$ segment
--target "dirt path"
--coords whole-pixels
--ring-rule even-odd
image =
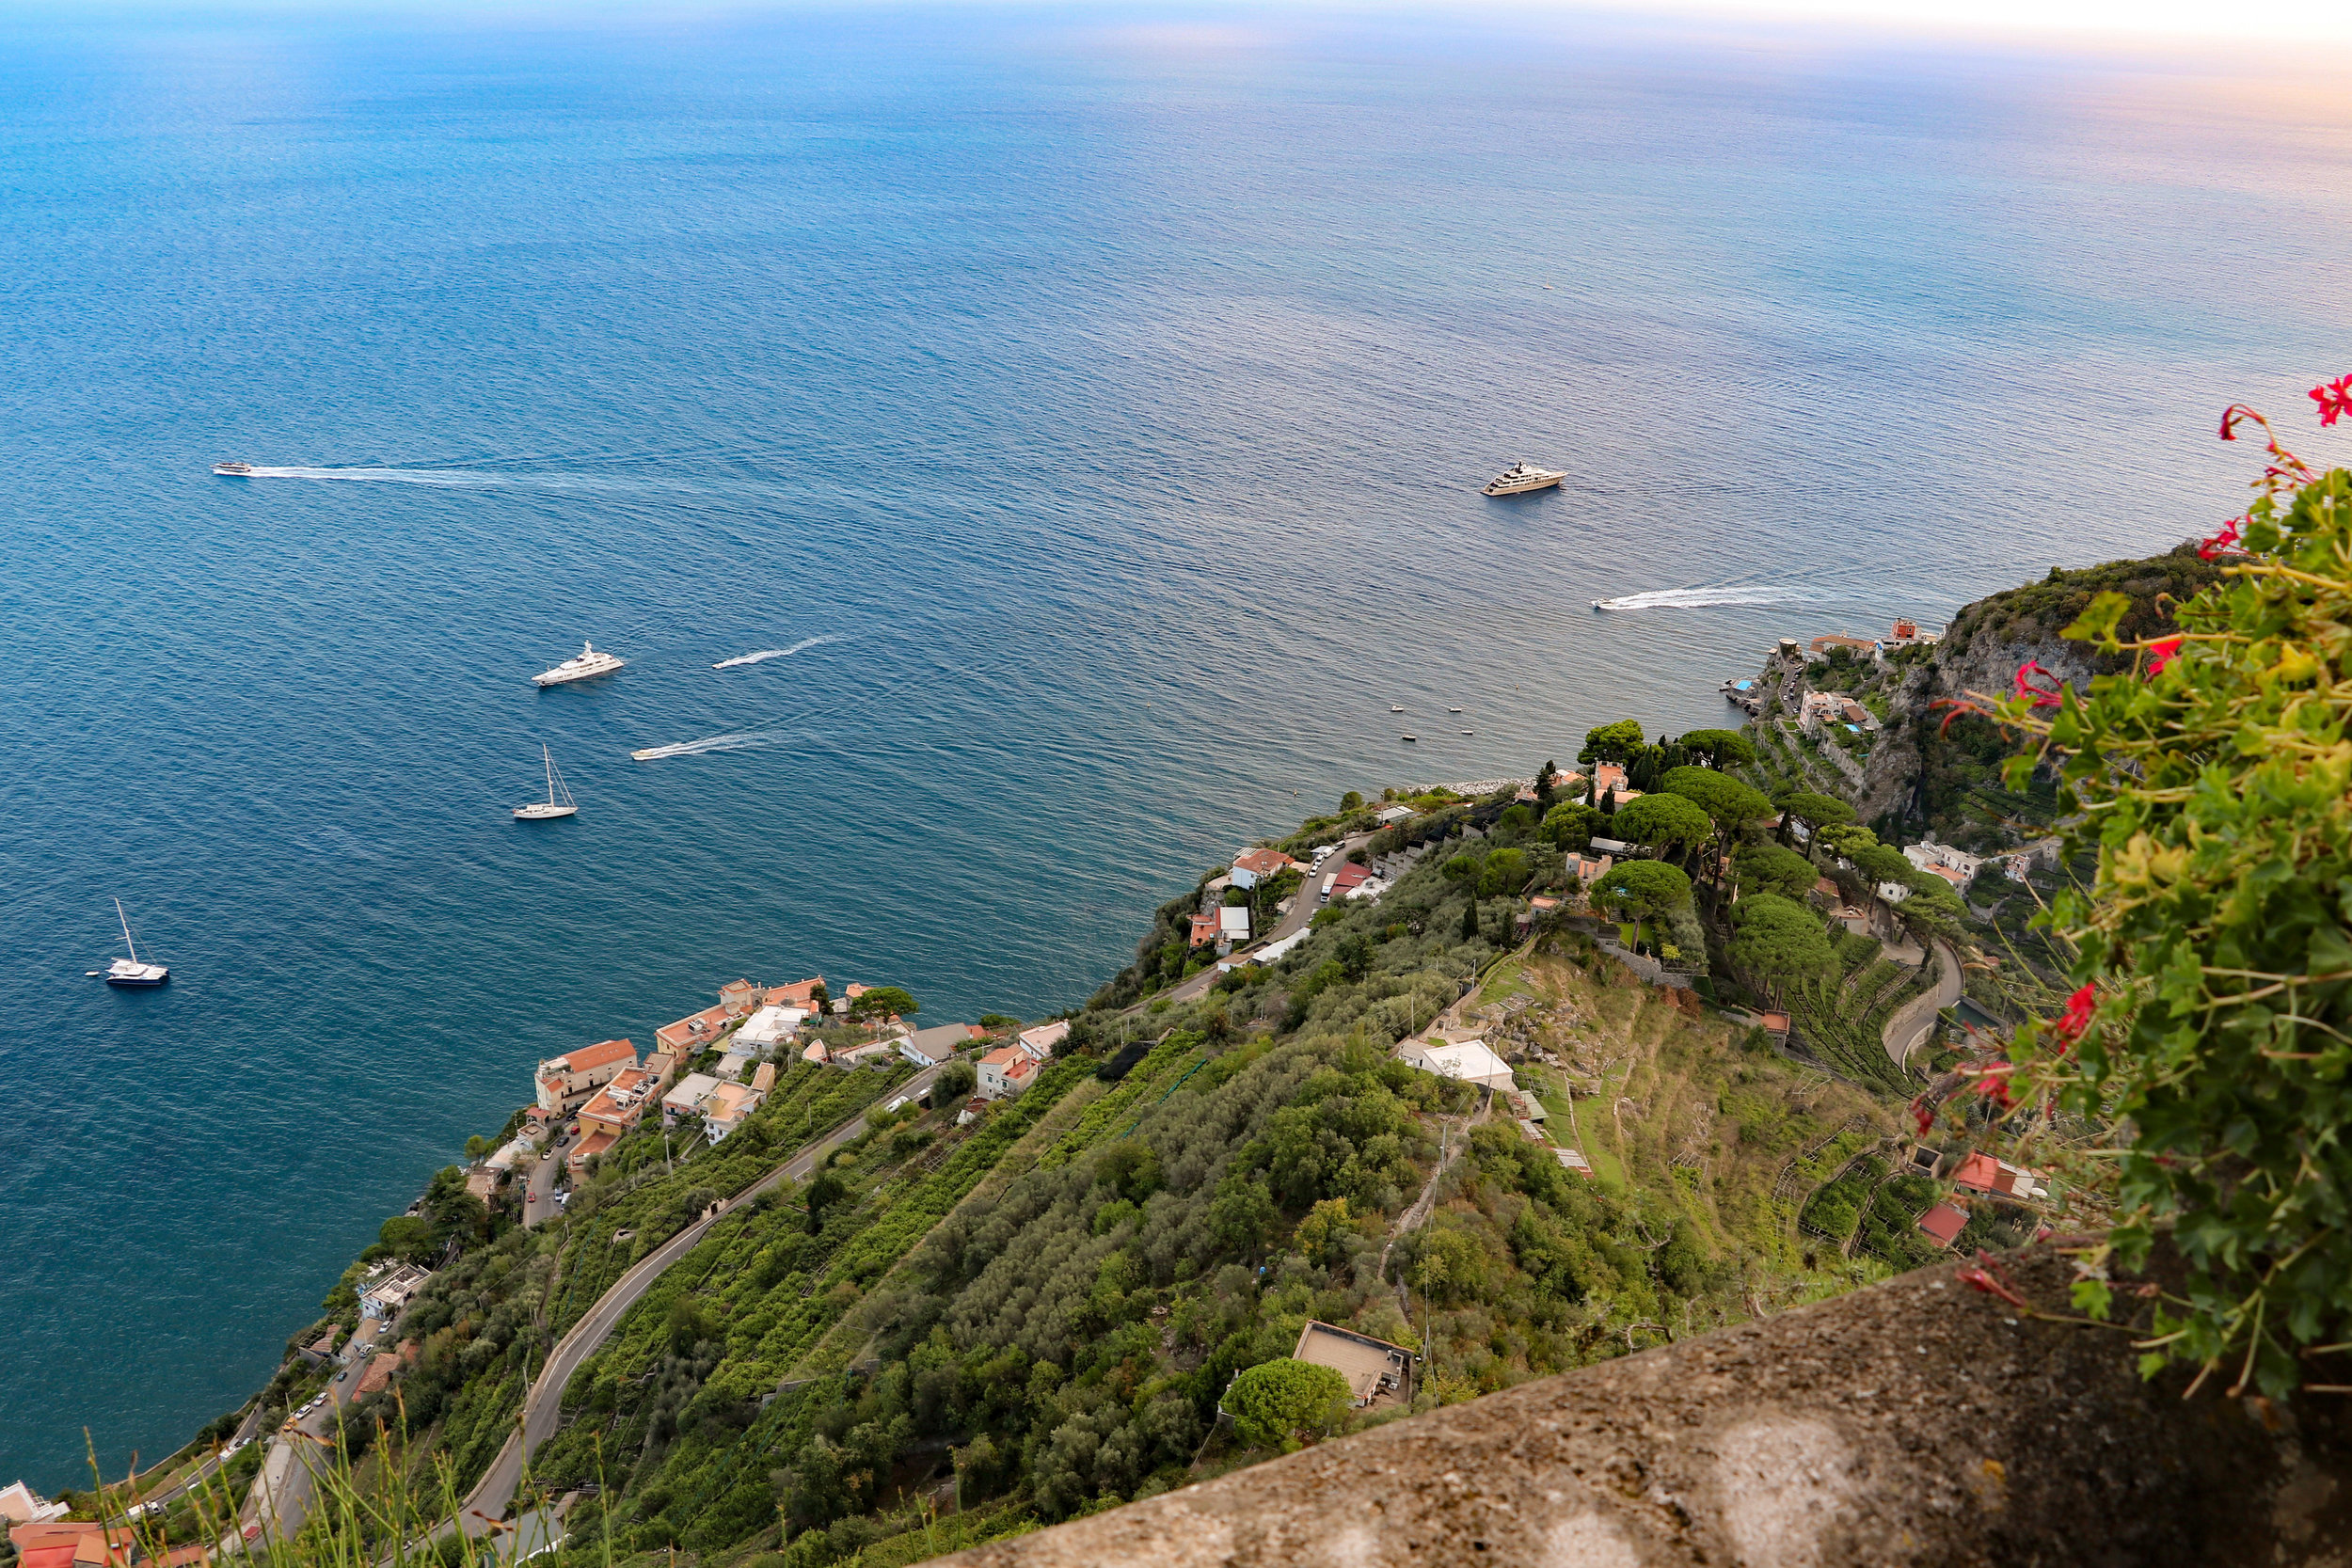
[[[1466,1148],[1470,1131],[1486,1118],[1494,1100],[1492,1090],[1483,1094],[1478,1108],[1464,1118],[1451,1118],[1441,1132],[1441,1155],[1419,1196],[1399,1218],[1384,1244],[1376,1271],[1377,1276],[1386,1280],[1390,1256],[1397,1242],[1425,1222],[1433,1211],[1439,1184],[1445,1172]],[[1404,1284],[1400,1279],[1396,1284],[1400,1304],[1410,1315]]]

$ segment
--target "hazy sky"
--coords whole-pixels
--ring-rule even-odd
[[[2252,5],[2219,4],[2213,0],[1688,0],[1687,4],[1632,6],[1630,9],[1776,18],[1833,19],[1897,26],[1958,27],[1972,31],[2070,32],[2139,38],[2210,38],[2256,41],[2302,41],[2338,45],[2352,43],[2352,4],[2344,0],[2261,0]]]

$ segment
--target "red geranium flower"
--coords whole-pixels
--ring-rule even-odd
[[[2061,701],[2058,689],[2035,683],[2034,676],[2056,678],[2037,661],[2028,661],[2018,669],[2013,678],[2013,689],[2020,697],[2031,697],[2034,708],[2058,706]]]
[[[2230,519],[2217,534],[2201,542],[2197,552],[2201,559],[2209,562],[2225,553],[2232,553],[2237,549],[2241,531],[2247,519],[2242,516]]]
[[[2157,641],[2149,645],[2150,657],[2148,671],[2150,675],[2159,674],[2179,654],[2185,640],[2178,636]]]
[[[2095,986],[2087,982],[2070,997],[2067,1011],[2052,1027],[2052,1035],[2058,1041],[2061,1055],[2081,1037],[2090,1022],[2096,1007]]]
[[[1909,1108],[1919,1136],[1924,1137],[1931,1131],[1934,1121],[1934,1114],[1924,1095],[1913,1101]]]
[[[2008,1081],[2008,1075],[2015,1070],[2014,1064],[2003,1062],[1979,1068],[1976,1072],[1976,1092],[1993,1101],[2003,1110],[2011,1109],[2015,1104]]]
[[[2308,395],[2319,405],[2320,423],[2325,427],[2332,427],[2341,416],[2352,413],[2352,373],[2312,389]]]

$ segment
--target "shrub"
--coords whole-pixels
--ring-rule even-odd
[[[2352,473],[2313,470],[2272,437],[2259,499],[2203,549],[2229,560],[2220,582],[2179,608],[2177,635],[2124,641],[2125,596],[2102,592],[2066,632],[2132,667],[2061,691],[2028,664],[1996,716],[2040,741],[2006,765],[2011,789],[2053,761],[2082,816],[2070,830],[2069,851],[2096,848],[2094,887],[2059,895],[2050,921],[2077,945],[2076,991],[2063,1019],[2022,1030],[2014,1064],[1993,1067],[1979,1082],[1990,1094],[2125,1126],[2121,1156],[2081,1167],[2117,1200],[2116,1251],[2134,1263],[2168,1230],[2192,1271],[2185,1293],[2162,1299],[2141,1365],[2150,1373],[2178,1360],[2277,1396],[2308,1380],[2343,1384],[2340,1369],[2315,1366],[2311,1347],[2352,1338],[2352,1141],[2343,1136],[2352,1056]],[[2111,1307],[2101,1259],[2090,1260],[2075,1295],[2096,1316]],[[2352,410],[2352,377],[2315,390],[2327,423]],[[2264,421],[2234,405],[2224,417],[2223,437]]]

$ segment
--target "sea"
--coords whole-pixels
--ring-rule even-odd
[[[1239,847],[1361,789],[1527,774],[1619,717],[1667,733],[1737,721],[1717,693],[1779,636],[1878,632],[2063,566],[2164,549],[2241,508],[2251,452],[2213,439],[2220,408],[2244,398],[2323,459],[2352,444],[2314,427],[2305,388],[2352,369],[2352,144],[2340,84],[2226,58],[1549,12],[1129,8],[320,11],[10,8],[0,43],[0,1476],[55,1489],[162,1456],[261,1383],[378,1224],[527,1099],[535,1060],[696,1010],[732,978],[902,984],[932,1022],[1073,1007],[1130,957],[1152,910]],[[114,899],[169,987],[124,993],[87,976],[123,950]],[[529,678],[593,641],[628,661],[613,677],[542,691]],[[1478,487],[1518,459],[1565,469],[1559,488],[1498,501]],[[546,746],[581,808],[567,821],[513,820],[542,790]]]

